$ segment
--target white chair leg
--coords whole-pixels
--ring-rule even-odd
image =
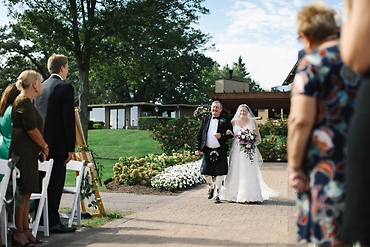
[[[44,236],[49,236],[49,223],[48,218],[49,220],[48,213],[48,199],[45,200],[44,210],[43,208],[44,214],[43,221],[44,225],[44,229],[43,227],[44,232]]]
[[[81,207],[80,196],[78,196],[77,208],[76,212],[77,218],[77,225],[80,226],[81,226]]]
[[[7,247],[7,216],[6,207],[7,206],[3,205],[1,211],[1,232],[2,244]]]
[[[40,200],[38,206],[36,213],[35,219],[34,219],[32,227],[32,234],[35,238],[37,235],[40,219],[41,219],[42,210],[44,202],[43,200]]]
[[[77,206],[78,208],[78,203],[77,196],[75,196],[74,199],[72,206],[71,212],[69,216],[68,225],[68,227],[72,227],[72,222],[73,224],[74,217],[76,210]]]

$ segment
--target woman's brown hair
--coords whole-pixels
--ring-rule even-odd
[[[15,85],[16,84],[9,84],[3,92],[2,97],[0,101],[0,116],[3,116],[8,106],[13,104],[15,99],[20,93],[20,92]]]

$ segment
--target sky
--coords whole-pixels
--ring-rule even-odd
[[[217,61],[222,67],[228,64],[230,68],[235,61],[241,56],[247,70],[252,78],[259,83],[262,88],[269,90],[275,86],[281,85],[293,67],[297,60],[297,52],[304,47],[297,40],[297,34],[295,30],[295,19],[297,11],[304,5],[313,1],[306,0],[206,0],[204,4],[210,11],[210,15],[200,17],[199,26],[202,31],[208,33],[213,37],[210,43],[215,43],[218,51],[209,51],[205,54]],[[341,12],[343,9],[342,0],[327,0],[323,1],[333,8]]]
[[[202,4],[210,10],[210,14],[201,16],[198,27],[202,31],[212,36],[209,45],[215,44],[217,51],[206,51],[206,56],[210,57],[219,63],[221,67],[228,64],[230,68],[235,61],[241,56],[247,70],[252,78],[259,83],[262,88],[269,90],[275,86],[281,85],[296,62],[298,51],[304,47],[297,41],[297,34],[295,30],[295,17],[298,10],[304,5],[313,1],[307,0],[207,0]],[[343,8],[342,0],[324,0],[328,5],[341,12]],[[8,23],[9,19],[6,18],[6,9],[0,1],[0,26]]]

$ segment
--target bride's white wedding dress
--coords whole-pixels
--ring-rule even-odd
[[[260,167],[263,162],[261,155],[257,147],[255,150],[254,156],[252,160],[247,156],[247,153],[240,151],[240,147],[235,138],[234,139],[230,153],[229,170],[225,180],[224,186],[221,190],[221,194],[220,199],[232,202],[238,202],[242,203],[249,202],[261,202],[270,198],[279,196],[280,193],[268,187],[264,181],[261,174]],[[233,132],[236,133],[242,128],[236,125],[233,128]]]

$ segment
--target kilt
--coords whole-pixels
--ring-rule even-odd
[[[221,149],[222,148],[212,149],[204,146],[203,155],[204,153],[202,163],[200,169],[200,173],[203,175],[209,175],[214,176],[223,175],[227,175],[228,169],[227,153],[226,151]],[[213,151],[217,151],[219,155],[216,162],[212,162],[210,156]]]

